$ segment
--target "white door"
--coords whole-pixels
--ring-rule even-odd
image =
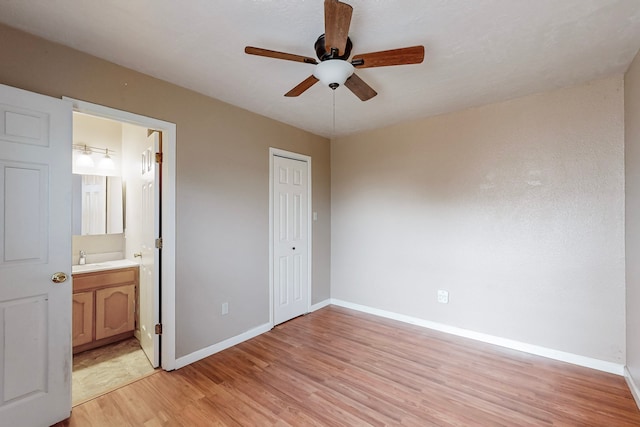
[[[68,417],[71,409],[71,296],[72,292],[71,273],[71,124],[72,118],[71,103],[0,85],[0,424],[8,426],[48,426]],[[58,272],[59,283],[53,283],[53,275]]]
[[[159,298],[159,263],[155,261],[161,258],[157,254],[158,250],[155,245],[156,239],[160,234],[159,192],[160,188],[160,167],[156,167],[155,154],[161,152],[160,140],[161,136],[160,132],[154,131],[147,136],[149,146],[142,155],[141,182],[141,202],[140,223],[137,228],[141,231],[140,284],[139,288],[140,308],[140,330],[141,336],[140,340],[142,348],[154,368],[159,367],[159,335],[155,335],[155,325],[160,322],[158,316]]]
[[[307,183],[308,177],[308,162],[275,156],[273,162],[273,221],[274,263],[273,267],[274,301],[274,325],[281,323],[308,312],[309,307],[308,300],[308,191]]]

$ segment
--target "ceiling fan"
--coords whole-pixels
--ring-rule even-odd
[[[415,46],[356,55],[348,62],[353,45],[348,35],[353,8],[348,4],[335,0],[325,0],[324,4],[325,24],[325,33],[319,36],[314,46],[319,62],[314,58],[249,46],[245,47],[245,53],[255,55],[316,65],[314,73],[284,95],[288,97],[295,97],[300,95],[316,83],[320,81],[334,90],[343,84],[364,102],[376,96],[377,92],[354,73],[354,68],[367,68],[421,63],[424,58],[424,46]]]

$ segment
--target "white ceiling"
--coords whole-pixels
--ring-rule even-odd
[[[423,64],[357,70],[357,74],[378,92],[378,96],[364,103],[343,86],[335,91],[335,126],[333,112],[333,92],[319,83],[297,98],[285,98],[283,94],[313,73],[313,65],[247,55],[243,51],[246,44],[315,58],[313,43],[324,32],[323,0],[110,0],[2,0],[0,4],[0,22],[26,31],[326,137],[340,136],[417,118],[435,115],[565,86],[624,72],[640,47],[640,0],[346,0],[354,9],[350,31],[355,54],[423,44],[427,50]]]

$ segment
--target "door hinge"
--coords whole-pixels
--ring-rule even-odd
[[[163,239],[161,238],[159,238],[155,240],[155,247],[158,249],[162,249],[163,247]]]
[[[155,327],[155,334],[160,335],[162,335],[163,330],[162,325],[163,324],[156,324]]]
[[[160,152],[158,153],[159,152],[155,153],[155,159],[156,163],[161,164],[163,160],[163,153]]]

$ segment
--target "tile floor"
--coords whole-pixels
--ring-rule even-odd
[[[137,339],[132,338],[120,342],[74,355],[73,360],[72,389],[72,401],[74,406],[125,385],[145,376],[152,374],[154,370],[142,350]]]

